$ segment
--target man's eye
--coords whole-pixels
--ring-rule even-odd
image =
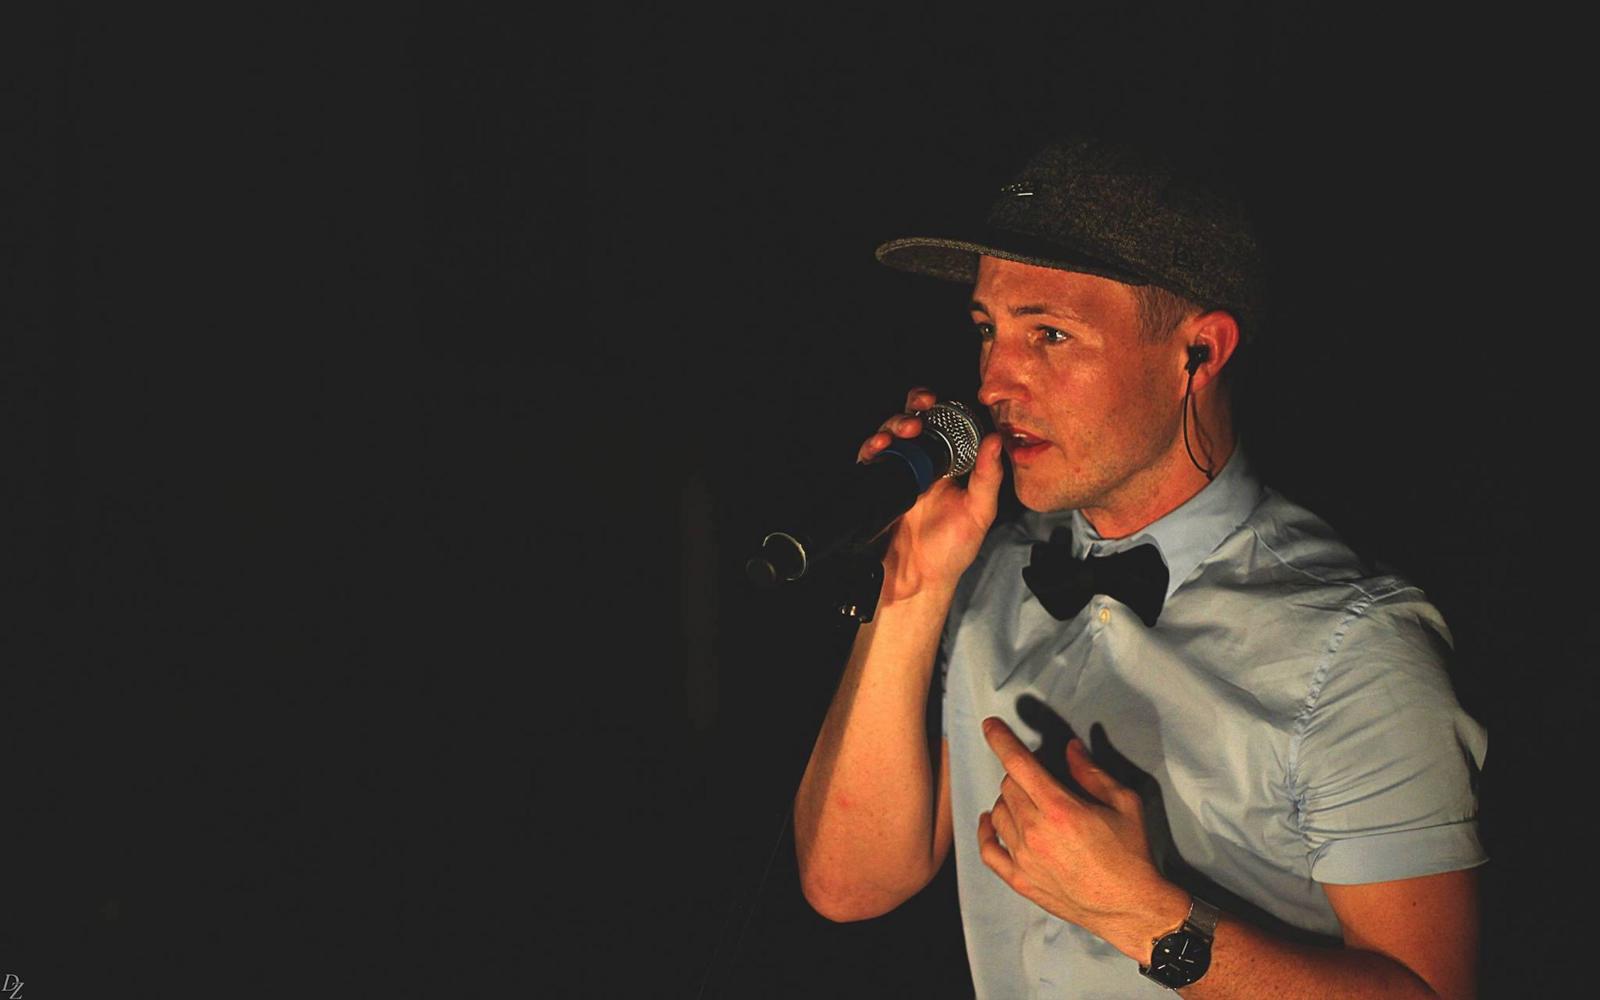
[[[975,327],[980,340],[986,341],[991,340],[994,336],[994,328],[992,324],[982,323],[977,323]]]
[[[1071,335],[1066,332],[1055,328],[1047,327],[1039,327],[1044,342],[1048,344],[1057,344],[1065,342],[1071,339]]]

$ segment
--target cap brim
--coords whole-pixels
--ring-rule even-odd
[[[1129,284],[1150,284],[1149,279],[1130,270],[1058,244],[1022,234],[995,232],[976,239],[913,237],[891,240],[876,248],[875,257],[888,267],[970,285],[976,281],[979,257],[988,256],[1048,268],[1091,274]]]

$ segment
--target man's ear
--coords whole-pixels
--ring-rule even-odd
[[[1231,313],[1223,310],[1213,310],[1195,316],[1185,324],[1185,370],[1193,376],[1193,391],[1199,392],[1216,379],[1233,355],[1240,342],[1238,323]]]

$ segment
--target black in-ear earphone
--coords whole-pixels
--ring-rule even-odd
[[[1182,413],[1183,419],[1183,432],[1185,447],[1194,466],[1204,473],[1209,481],[1214,478],[1214,470],[1200,465],[1189,445],[1188,426],[1188,415],[1191,404],[1193,378],[1199,367],[1209,360],[1210,351],[1208,346],[1203,344],[1193,344],[1188,347],[1188,360],[1185,366],[1188,377]],[[1198,424],[1198,415],[1196,411],[1196,421]]]

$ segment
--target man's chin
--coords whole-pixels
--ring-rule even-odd
[[[1029,483],[1019,476],[1014,479],[1013,489],[1018,500],[1025,509],[1040,513],[1047,513],[1071,509],[1075,506],[1070,499],[1049,492]]]

